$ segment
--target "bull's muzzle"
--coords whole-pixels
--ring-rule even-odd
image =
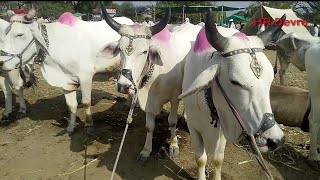
[[[267,139],[267,144],[268,148],[272,149],[270,150],[275,150],[276,148],[280,147],[284,144],[285,140],[285,135],[281,140],[275,139]]]
[[[118,92],[125,94],[129,94],[129,92],[131,85],[127,84],[125,84],[117,83],[117,88]]]

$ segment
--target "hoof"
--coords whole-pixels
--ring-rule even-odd
[[[68,135],[71,136],[76,132],[74,131],[69,131],[67,130]]]
[[[94,131],[94,126],[85,126],[85,133],[89,135],[93,135]]]
[[[179,147],[175,146],[170,146],[170,158],[174,159],[178,156],[179,152]]]
[[[307,163],[313,170],[318,171],[320,170],[320,161],[314,160],[309,160],[308,158]]]
[[[27,112],[19,112],[17,116],[17,119],[21,119],[27,117]]]
[[[76,132],[75,128],[71,129],[72,128],[68,128],[66,129],[69,136],[71,136]]]
[[[5,126],[7,126],[11,124],[16,118],[13,113],[9,113],[8,115],[0,115],[0,125]]]
[[[137,159],[137,161],[138,161],[140,165],[145,165],[149,159],[149,157],[145,157],[141,154],[140,154]]]

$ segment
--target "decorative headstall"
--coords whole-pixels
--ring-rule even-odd
[[[129,38],[129,44],[125,49],[126,54],[129,56],[133,53],[135,49],[133,48],[132,44],[134,39],[139,38],[151,39],[151,36],[145,35],[134,35],[134,36],[127,34],[120,34],[121,36],[125,36]]]
[[[23,55],[25,51],[27,51],[32,44],[36,41],[34,37],[32,39],[24,49],[18,54],[14,54],[6,52],[2,50],[0,50],[0,56],[7,56],[12,57],[3,62],[6,62],[16,57],[18,57],[20,61],[20,66],[22,66],[22,55]],[[43,24],[39,26],[39,30],[41,26],[41,29],[42,35],[45,41],[47,48],[49,47],[49,42],[46,28],[47,27]],[[42,49],[40,49],[38,53],[38,55],[34,54],[33,56],[38,56],[35,59],[35,63],[39,63],[43,62],[46,56],[46,55]],[[15,22],[26,24],[30,24],[34,22],[35,21],[25,21],[21,20],[23,21],[11,21],[10,25],[7,27],[5,33],[8,34],[11,29],[12,24]]]
[[[142,88],[148,81],[151,77],[155,66],[148,58],[145,65],[141,75],[143,77],[141,81],[141,85],[136,85],[133,80],[132,75],[132,71],[129,69],[123,69],[121,70],[121,74],[129,80],[131,81],[135,88],[135,90]],[[134,35],[134,36],[127,34],[120,34],[121,36],[125,36],[129,38],[129,45],[125,47],[125,52],[128,56],[132,55],[132,54],[135,50],[132,45],[134,39],[139,38],[151,39],[151,36],[145,35]]]
[[[34,62],[37,64],[39,64],[43,63],[43,62],[45,59],[47,55],[42,49],[40,49],[35,59],[34,58]],[[47,31],[45,24],[38,25],[41,27],[39,27],[41,30],[42,35],[46,44],[47,50],[49,47],[49,41]]]
[[[263,49],[259,48],[244,48],[246,49],[242,49],[231,51],[227,53],[221,54],[224,57],[229,57],[237,54],[244,53],[248,53],[252,56],[252,60],[250,64],[251,69],[257,78],[259,79],[261,75],[262,69],[263,69],[261,63],[257,60],[255,52],[263,52]],[[238,122],[239,122],[245,133],[248,133],[249,126],[243,121],[243,119],[231,102],[223,90],[218,79],[218,77],[215,78],[215,79],[219,88],[236,118]],[[276,123],[275,118],[274,120],[274,115],[270,113],[266,113],[263,117],[263,120],[257,132],[253,132],[254,136],[258,136],[275,125]],[[215,122],[216,120],[215,127],[217,127],[218,115],[215,107],[211,97],[211,91],[212,91],[211,87],[205,90],[205,98],[210,110],[211,114],[212,121],[211,123],[212,125],[214,120]]]

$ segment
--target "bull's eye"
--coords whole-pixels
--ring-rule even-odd
[[[17,37],[21,37],[25,34],[20,33],[22,34],[18,34]]]
[[[147,54],[147,51],[145,51],[141,54]]]
[[[232,84],[238,86],[243,87],[239,82],[232,80],[230,80]]]

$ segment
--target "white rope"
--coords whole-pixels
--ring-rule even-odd
[[[265,173],[268,178],[268,179],[273,180],[274,180],[274,179],[271,173],[268,169],[266,165],[263,157],[260,151],[259,150],[254,137],[252,134],[248,133],[247,135],[248,135],[250,139],[249,138],[249,143],[251,144],[253,152],[254,153],[259,164],[261,166]]]
[[[133,97],[129,113],[127,119],[127,121],[125,129],[123,135],[120,145],[118,153],[116,159],[113,169],[112,174],[110,180],[114,180],[113,179],[115,172],[119,159],[124,142],[125,137],[130,123],[131,123],[133,119],[132,120],[133,111],[135,107],[138,96],[138,90],[140,86],[142,80],[144,76],[144,73],[142,73],[138,80],[137,86],[135,90],[135,93]],[[151,63],[150,62],[148,68],[149,69],[151,65]]]
[[[138,94],[139,93],[135,93],[133,98],[132,101],[132,102],[128,116],[126,125],[123,135],[120,145],[118,153],[116,159],[113,169],[111,178],[109,179],[112,180],[113,180],[113,179],[117,165],[117,163],[118,163],[121,152],[124,142],[125,137],[130,123],[132,122],[132,118],[133,112],[136,102]]]

